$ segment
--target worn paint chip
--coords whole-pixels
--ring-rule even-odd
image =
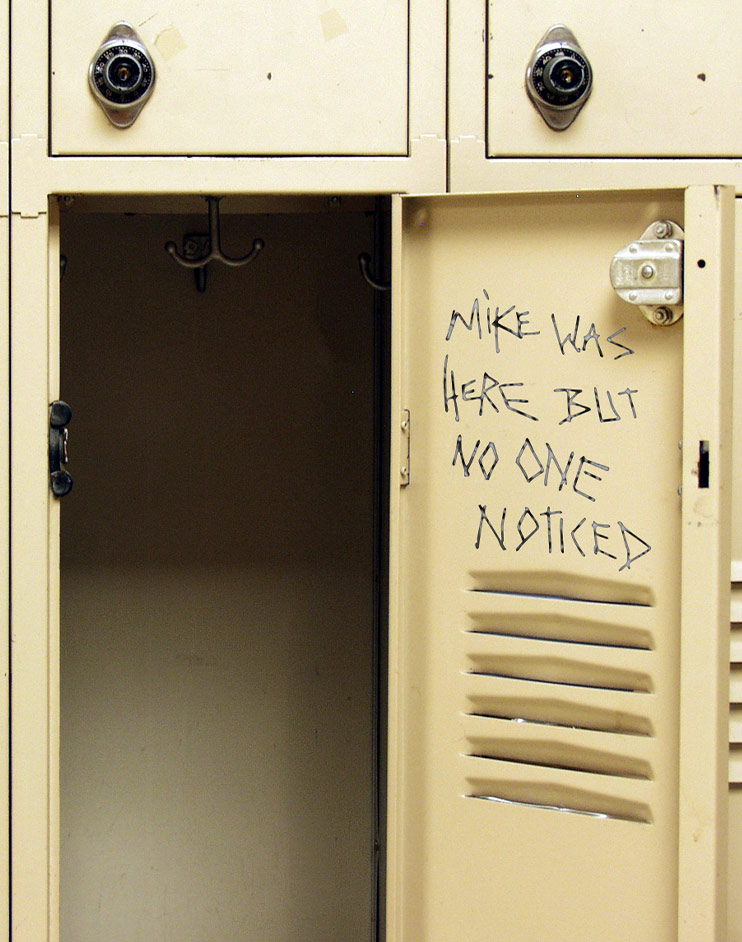
[[[169,60],[184,50],[185,50],[187,45],[180,32],[176,27],[167,27],[158,34],[155,40],[155,44],[165,60]]]
[[[320,15],[320,19],[323,31],[325,41],[330,41],[340,36],[348,31],[348,27],[340,14],[336,9],[332,8],[324,12]]]

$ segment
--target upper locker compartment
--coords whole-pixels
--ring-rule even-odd
[[[735,40],[739,11],[721,0],[695,5],[687,1],[621,5],[620,10],[586,0],[544,0],[538,4],[506,4],[498,0],[464,0],[452,7],[450,18],[451,68],[450,119],[454,189],[475,190],[492,187],[482,168],[496,172],[492,161],[499,158],[604,158],[729,157],[742,153],[742,117],[729,106],[742,95],[742,77]],[[530,65],[533,84],[529,94],[527,73]],[[521,174],[516,185],[525,185]]]
[[[88,0],[55,0],[51,5],[51,153],[55,155],[92,155],[407,156],[415,129],[410,109],[411,9],[416,4],[407,0],[333,0],[244,3],[239,0],[164,0],[131,0],[124,5]],[[92,62],[99,87],[114,105],[129,98],[144,106],[126,129],[114,125],[95,99],[87,76]],[[124,19],[134,33],[109,35],[113,27]],[[431,126],[418,129],[418,133],[443,132]],[[430,60],[427,49],[421,48],[420,61]],[[440,49],[441,74],[445,57]]]
[[[742,117],[730,113],[729,102],[742,96],[742,73],[737,66],[736,30],[730,28],[730,6],[722,0],[711,0],[702,6],[682,1],[622,5],[620,12],[586,0],[546,0],[538,6],[538,17],[530,4],[504,4],[498,0],[489,0],[487,47],[487,157],[548,155],[648,157],[681,156],[727,156],[742,151]],[[575,118],[564,131],[552,128],[526,91],[528,83],[539,106],[558,122]],[[569,29],[570,33],[547,32],[558,23]],[[532,65],[532,84],[526,80],[526,68]]]

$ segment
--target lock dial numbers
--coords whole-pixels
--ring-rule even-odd
[[[153,77],[152,63],[143,51],[129,44],[118,44],[103,50],[94,63],[91,70],[91,79],[98,94],[103,96],[110,104],[127,106],[142,99],[150,89]]]
[[[564,25],[559,24],[550,28],[544,35],[534,51],[526,72],[526,90],[533,104],[547,125],[554,131],[564,131],[572,124],[589,97],[592,89],[593,75],[589,61],[572,32]]]
[[[155,79],[155,69],[152,59],[132,26],[122,21],[114,25],[93,57],[88,69],[89,85],[94,97],[112,124],[119,128],[127,128],[134,122],[153,90]]]
[[[574,50],[565,46],[559,46],[543,53],[534,63],[531,74],[534,92],[543,100],[553,106],[570,106],[586,94],[591,84],[592,77],[590,67],[586,59]]]

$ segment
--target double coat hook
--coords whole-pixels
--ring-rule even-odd
[[[231,267],[241,267],[251,262],[264,247],[264,240],[254,239],[251,251],[239,258],[230,257],[224,254],[221,245],[220,219],[219,204],[221,197],[207,196],[209,228],[208,236],[186,236],[184,240],[184,252],[179,254],[175,242],[169,241],[164,247],[178,264],[195,271],[197,288],[200,293],[206,290],[206,266],[212,261],[217,260]]]

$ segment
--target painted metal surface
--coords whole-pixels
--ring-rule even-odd
[[[683,208],[683,194],[580,194],[401,200],[396,276],[397,344],[395,402],[411,411],[413,480],[396,498],[398,524],[392,606],[396,720],[389,765],[398,800],[390,840],[393,878],[399,881],[388,908],[392,938],[490,940],[494,918],[502,938],[575,938],[666,940],[723,938],[724,889],[699,862],[700,849],[678,844],[691,816],[677,804],[694,791],[709,814],[708,842],[723,841],[725,787],[713,776],[699,793],[690,750],[679,768],[678,735],[700,736],[689,713],[694,696],[703,698],[709,751],[719,757],[717,698],[726,688],[724,669],[714,658],[704,661],[705,695],[691,660],[680,665],[681,638],[705,631],[723,645],[725,623],[687,615],[717,591],[714,565],[725,566],[724,524],[710,515],[707,547],[696,542],[691,520],[698,499],[686,482],[683,512],[677,486],[693,472],[690,453],[680,462],[682,403],[695,400],[693,381],[709,363],[683,344],[684,322],[658,329],[613,294],[607,269],[615,248],[657,218],[685,219],[690,252],[702,246],[714,279],[730,285],[728,228],[715,211],[715,192],[705,187],[697,208],[713,238]],[[688,292],[685,320],[710,331],[717,360],[729,301],[696,284]],[[707,437],[714,443],[713,501],[724,499],[720,392],[716,389],[704,403]],[[693,926],[677,923],[680,914],[699,907]],[[680,532],[685,534],[681,583]]]
[[[408,0],[376,0],[362,5],[345,0],[315,4],[291,1],[246,5],[238,0],[216,3],[133,0],[124,11],[152,56],[159,77],[151,98],[135,125],[124,131],[109,125],[84,83],[89,61],[112,24],[122,15],[117,5],[56,0],[51,6],[51,61],[52,149],[57,154],[114,154],[351,155],[406,155],[408,151]]]

